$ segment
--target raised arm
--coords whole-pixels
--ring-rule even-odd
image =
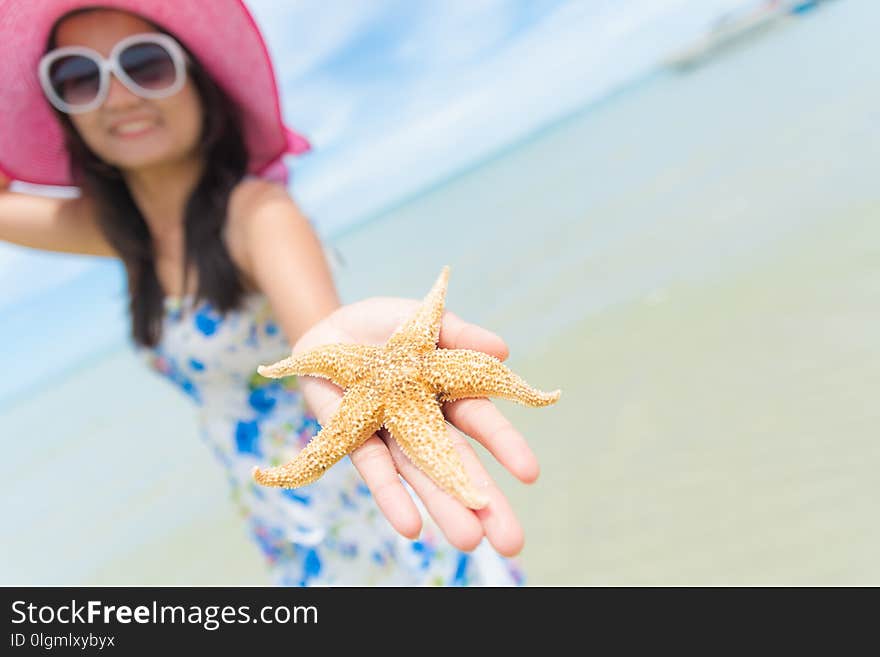
[[[10,191],[9,187],[10,181],[0,172],[0,240],[31,248],[50,251],[100,256],[117,256],[116,252],[105,239],[98,226],[93,204],[85,198],[52,198]]]

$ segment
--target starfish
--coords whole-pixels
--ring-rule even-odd
[[[328,468],[357,448],[384,425],[406,456],[441,488],[471,509],[480,509],[488,505],[488,498],[472,485],[447,430],[442,403],[470,397],[500,397],[531,406],[546,406],[557,401],[562,391],[547,393],[535,390],[493,356],[475,350],[437,348],[449,274],[446,266],[416,312],[392,334],[383,346],[356,344],[335,344],[320,346],[257,369],[260,375],[271,379],[302,374],[326,378],[345,389],[339,408],[328,422],[289,463],[265,469],[254,468],[253,476],[258,484],[275,487],[295,488],[317,481]]]

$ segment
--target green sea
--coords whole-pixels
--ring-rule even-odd
[[[835,2],[726,51],[686,74],[661,71],[339,236],[332,245],[342,258],[335,275],[344,302],[371,296],[423,297],[443,265],[452,266],[446,308],[505,337],[511,349],[508,365],[538,388],[564,391],[558,405],[534,410],[500,400],[499,406],[529,440],[541,463],[541,478],[527,487],[492,463],[491,467],[526,529],[524,564],[529,585],[803,584],[880,584],[880,529],[874,519],[880,496],[880,196],[877,167],[880,160],[880,45],[871,28],[880,18],[876,2]],[[19,403],[0,418],[0,435],[17,446],[0,466],[5,522],[0,582],[21,584],[268,584],[259,553],[227,499],[224,475],[197,436],[193,409],[178,391],[144,369],[127,349],[109,354]]]

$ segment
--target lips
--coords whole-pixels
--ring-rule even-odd
[[[157,121],[152,118],[131,118],[123,121],[119,121],[111,125],[109,132],[115,136],[126,137],[136,136],[147,132],[157,125]]]

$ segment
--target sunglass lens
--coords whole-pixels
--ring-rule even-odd
[[[131,45],[121,53],[119,58],[120,64],[125,72],[134,83],[145,89],[157,91],[171,87],[174,83],[176,78],[176,72],[172,58],[165,48],[160,45],[152,43],[144,43]]]
[[[100,84],[100,73],[97,63],[88,57],[77,55],[68,55],[53,62],[49,70],[49,78],[56,94],[66,103],[73,106],[89,104],[97,96]]]

